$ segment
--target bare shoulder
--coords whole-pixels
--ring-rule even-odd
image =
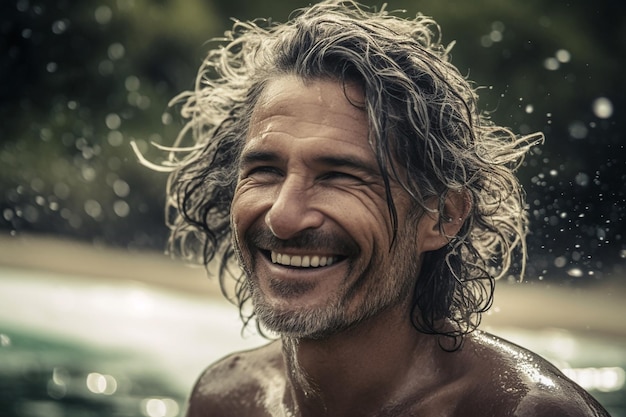
[[[284,374],[280,343],[274,342],[256,349],[232,354],[212,364],[203,372],[193,389],[188,403],[187,416],[191,417],[252,416],[264,416],[264,410],[268,408],[274,400],[273,396],[282,395],[284,384]]]
[[[519,417],[593,417],[610,417],[600,404],[582,388],[568,378],[557,368],[539,355],[496,336],[482,332],[477,332],[469,337],[463,349],[474,370],[468,373],[468,379],[475,381],[474,388],[469,391],[472,399],[467,402],[476,401],[483,402],[483,405],[475,404],[478,408],[484,408],[487,401],[492,404],[492,415],[507,415]]]

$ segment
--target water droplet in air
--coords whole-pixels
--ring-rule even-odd
[[[544,60],[543,64],[544,68],[550,71],[554,71],[559,69],[560,65],[559,61],[555,58],[553,57],[549,57]]]
[[[99,73],[104,76],[112,74],[114,70],[114,67],[113,62],[107,59],[100,62],[98,68]]]
[[[105,121],[106,126],[111,130],[117,130],[121,125],[121,120],[120,116],[114,113],[111,113],[106,116]]]
[[[27,0],[18,0],[16,7],[18,11],[23,12],[27,11],[29,6],[29,1]]]
[[[572,268],[567,271],[567,275],[578,278],[583,276],[583,271],[579,268]]]
[[[593,101],[592,106],[594,114],[599,118],[603,119],[607,119],[611,117],[613,113],[613,105],[611,101],[605,97],[599,97]]]
[[[570,52],[564,49],[560,49],[556,52],[555,56],[557,60],[561,63],[566,63],[570,61],[571,60],[571,56]]]
[[[554,264],[557,268],[561,268],[565,266],[567,264],[567,260],[564,256],[560,256],[556,258],[555,257]]]
[[[580,186],[584,187],[589,185],[590,179],[589,175],[581,172],[576,175],[575,180],[576,184]]]
[[[7,208],[3,210],[3,218],[8,222],[10,222],[15,216],[15,214],[11,208]],[[625,252],[626,252],[626,251],[622,251]]]
[[[95,11],[94,15],[95,19],[98,23],[103,25],[109,23],[112,17],[112,10],[108,6],[104,5],[98,7]]]
[[[101,215],[102,213],[102,209],[100,203],[94,200],[90,199],[84,202],[84,209],[87,214],[91,217],[95,219]]]
[[[122,179],[118,179],[114,182],[113,187],[114,193],[119,197],[124,197],[128,196],[130,192],[130,188],[128,183]]]
[[[66,20],[56,20],[52,25],[52,32],[55,34],[61,34],[67,30],[68,26],[68,21]]]
[[[108,55],[110,59],[114,61],[123,58],[125,54],[125,49],[123,45],[119,43],[114,43],[109,46],[108,51]]]
[[[575,139],[583,139],[587,136],[588,132],[588,130],[584,123],[580,121],[575,121],[570,124],[568,128],[570,136]]]
[[[113,209],[115,213],[118,217],[126,217],[129,215],[130,211],[130,207],[128,203],[123,200],[119,200],[114,202]]]

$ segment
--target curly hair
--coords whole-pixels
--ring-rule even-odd
[[[448,192],[464,192],[471,208],[458,234],[443,248],[425,254],[420,274],[416,277],[411,320],[418,331],[461,339],[479,325],[481,316],[491,305],[495,280],[513,272],[523,276],[526,255],[525,238],[527,226],[523,191],[514,173],[529,149],[543,139],[541,133],[520,137],[507,128],[495,125],[486,114],[478,109],[476,88],[449,61],[450,46],[442,45],[440,28],[433,19],[419,14],[413,18],[405,18],[384,10],[368,9],[351,1],[322,1],[295,12],[286,24],[277,24],[270,21],[237,22],[209,52],[199,72],[194,91],[182,93],[172,103],[182,103],[181,114],[188,121],[169,152],[169,160],[163,167],[171,171],[167,188],[167,222],[171,232],[168,245],[170,253],[208,265],[218,261],[220,286],[227,297],[239,306],[242,318],[246,324],[254,317],[245,276],[237,269],[231,238],[230,207],[237,181],[238,163],[254,106],[268,81],[284,75],[295,75],[305,80],[322,79],[357,82],[363,87],[370,134],[369,142],[376,156],[385,187],[389,216],[396,232],[398,228],[396,210],[390,189],[391,181],[398,182],[412,199],[416,212],[427,212],[426,199],[436,197],[442,214]],[[439,225],[442,232],[446,216],[440,216]],[[444,329],[440,324],[442,320],[453,325]]]

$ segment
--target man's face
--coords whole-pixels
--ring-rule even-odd
[[[270,330],[293,337],[324,337],[342,330],[388,307],[400,305],[410,299],[423,249],[418,239],[420,223],[408,216],[408,198],[398,185],[392,183],[392,194],[397,208],[399,229],[396,242],[391,246],[393,234],[382,180],[375,156],[368,142],[367,114],[350,103],[363,103],[364,97],[359,87],[328,80],[314,80],[306,84],[296,77],[283,77],[270,82],[256,107],[241,158],[238,182],[231,210],[234,245],[247,278],[258,319]]]

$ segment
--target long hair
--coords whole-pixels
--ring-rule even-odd
[[[420,274],[416,277],[411,319],[415,327],[423,332],[450,336],[457,340],[477,327],[482,313],[491,306],[495,280],[512,272],[512,264],[519,263],[516,273],[523,275],[526,255],[525,238],[527,226],[523,191],[514,173],[531,146],[542,140],[541,134],[519,137],[507,128],[496,125],[478,109],[476,89],[449,61],[450,46],[442,45],[439,26],[429,17],[402,18],[384,10],[370,10],[351,1],[325,1],[294,13],[287,23],[277,24],[262,20],[236,23],[208,54],[200,70],[194,90],[180,95],[173,102],[182,103],[182,115],[188,121],[169,153],[170,174],[167,190],[167,221],[171,231],[168,247],[171,253],[208,265],[216,261],[220,266],[218,275],[223,292],[240,307],[242,317],[246,323],[255,315],[249,304],[250,294],[243,275],[236,267],[231,238],[230,207],[237,180],[238,160],[246,137],[252,111],[268,80],[285,75],[295,75],[305,80],[318,79],[358,82],[366,94],[364,107],[369,123],[369,142],[376,156],[385,186],[389,215],[395,231],[398,227],[396,210],[390,191],[391,181],[398,182],[411,197],[416,212],[426,213],[426,200],[436,197],[441,214],[449,192],[463,192],[472,206],[458,234],[442,249],[425,254]],[[442,234],[444,218],[442,214],[440,224]],[[440,327],[443,321],[453,326]]]

